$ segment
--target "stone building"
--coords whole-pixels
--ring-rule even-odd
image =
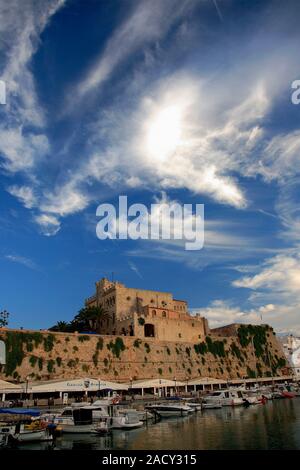
[[[96,283],[96,293],[85,301],[86,306],[97,306],[102,307],[105,312],[99,323],[99,333],[106,335],[121,335],[136,336],[140,338],[151,337],[163,341],[191,342],[196,341],[203,340],[209,332],[207,320],[199,315],[191,316],[188,311],[188,306],[186,301],[174,299],[172,293],[130,288],[119,282],[113,282],[104,278]]]

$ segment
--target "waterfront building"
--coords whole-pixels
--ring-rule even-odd
[[[293,375],[298,379],[300,379],[300,338],[292,335],[290,335],[282,338],[283,349],[288,362],[291,368]]]

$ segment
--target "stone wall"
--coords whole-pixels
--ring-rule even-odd
[[[287,373],[283,351],[271,328],[267,327],[257,327],[254,340],[250,338],[248,344],[243,347],[238,336],[224,337],[210,335],[204,341],[197,343],[190,343],[159,341],[152,338],[141,339],[127,336],[109,336],[57,333],[42,331],[0,329],[0,339],[5,340],[7,351],[7,366],[1,366],[0,378],[6,380],[24,381],[29,375],[31,380],[42,380],[86,377],[100,377],[107,380],[124,381],[162,377],[172,379],[176,376],[177,380],[184,380],[200,377],[213,377],[227,379],[272,375],[269,363],[273,364],[273,375],[282,375]],[[241,340],[245,345],[245,331]]]

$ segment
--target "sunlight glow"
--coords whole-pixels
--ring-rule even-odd
[[[173,154],[180,142],[182,130],[181,121],[181,113],[179,107],[171,106],[163,109],[157,112],[150,121],[147,127],[146,138],[146,148],[148,156],[153,159],[161,161],[164,161]]]

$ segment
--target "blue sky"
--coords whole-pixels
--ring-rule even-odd
[[[144,1],[50,0],[5,2],[0,0],[0,77],[7,85],[7,105],[0,105],[0,274],[0,308],[11,312],[10,327],[46,328],[59,320],[70,320],[93,290],[95,281],[104,276],[113,277],[130,286],[173,292],[175,297],[188,300],[191,309],[208,317],[213,327],[232,322],[269,322],[279,332],[300,332],[300,262],[299,249],[300,221],[300,107],[291,103],[291,82],[300,78],[299,27],[300,6],[297,1],[160,0]],[[126,194],[130,203],[140,202],[148,206],[158,200],[205,204],[205,246],[201,251],[187,252],[182,243],[171,241],[98,240],[96,236],[96,207],[103,202],[117,203],[121,194]],[[172,132],[172,116],[179,115],[180,137],[163,156],[159,145],[149,145],[148,133],[166,110],[172,115],[166,130]]]

